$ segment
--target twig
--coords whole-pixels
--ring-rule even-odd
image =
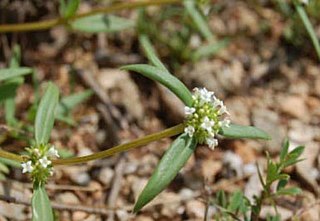
[[[122,144],[106,150],[100,152],[85,156],[62,159],[53,160],[52,163],[55,165],[70,165],[74,164],[85,163],[92,160],[95,160],[111,156],[115,154],[123,152],[133,148],[140,147],[154,141],[160,140],[160,139],[177,135],[181,133],[184,129],[184,124],[180,124],[175,126],[159,132],[157,133],[151,134],[141,138],[132,141],[128,143]]]
[[[132,207],[116,208],[109,208],[102,206],[96,206],[92,207],[87,205],[78,205],[66,204],[55,202],[51,202],[51,205],[53,209],[60,210],[79,211],[96,214],[103,215],[108,215],[109,211],[122,210],[130,211]],[[30,199],[20,198],[11,197],[11,196],[0,195],[0,200],[4,201],[8,203],[21,204],[27,206],[31,206]]]
[[[63,159],[52,160],[53,165],[69,165],[76,164],[85,163],[92,160],[95,160],[111,156],[115,154],[119,153],[135,148],[140,147],[154,141],[160,140],[160,139],[177,135],[183,132],[184,128],[184,124],[183,123],[167,129],[156,133],[152,134],[146,136],[132,141],[128,143],[122,144],[109,149],[92,154],[80,157],[75,157]],[[20,162],[24,161],[26,156],[22,156],[11,153],[6,151],[0,150],[0,157]]]
[[[23,156],[22,156],[8,152],[0,149],[0,157],[16,161],[21,162],[25,161],[24,160]]]
[[[115,175],[110,193],[108,200],[108,207],[111,207],[115,205],[121,188],[121,182],[123,178],[123,176],[125,165],[126,159],[125,154],[121,154],[120,159],[117,164],[115,168]],[[110,210],[109,212],[107,221],[113,221],[114,219],[114,211]]]
[[[103,189],[101,189],[90,187],[81,186],[69,185],[61,185],[48,183],[47,185],[46,183],[46,189],[53,190],[63,190],[78,191],[89,192],[93,192],[98,191]],[[27,188],[32,189],[33,187],[33,185],[29,183],[20,182],[12,179],[6,178],[7,179],[1,182],[3,183],[9,187],[12,187],[12,185],[19,184],[17,185],[24,187],[22,188]]]
[[[93,10],[89,12],[78,14],[67,19],[65,18],[57,18],[49,20],[28,23],[18,24],[10,24],[0,25],[0,33],[9,32],[35,31],[39,30],[43,30],[48,29],[60,25],[68,24],[68,23],[80,18],[91,16],[96,14],[105,13],[110,13],[126,9],[132,9],[140,7],[144,7],[154,5],[160,5],[178,3],[182,2],[182,0],[151,0],[147,1],[143,0],[143,1],[130,2],[126,2],[120,3],[103,8]]]

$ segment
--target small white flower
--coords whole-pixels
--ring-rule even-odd
[[[213,137],[210,137],[206,139],[206,142],[209,147],[209,148],[213,150],[215,146],[216,147],[218,144],[218,140]]]
[[[54,145],[52,145],[48,151],[47,153],[49,157],[55,157],[53,156],[57,157],[60,157],[58,152]]]
[[[186,116],[191,115],[197,110],[195,108],[186,106],[184,108],[185,115],[188,115]]]
[[[39,161],[43,168],[47,168],[47,166],[51,164],[51,161],[49,160],[48,159],[45,155],[43,158],[39,159]]]
[[[223,107],[222,105],[218,112],[219,115],[225,114],[230,115],[230,114],[227,110],[226,106],[223,105]]]
[[[231,123],[229,119],[225,119],[221,121],[220,120],[219,125],[221,127],[230,127],[230,123]]]
[[[213,106],[216,107],[220,106],[220,107],[224,106],[223,101],[222,101],[219,99],[215,97],[213,99]]]
[[[212,127],[215,125],[215,122],[211,120],[206,116],[205,116],[203,121],[201,125],[202,128],[206,130],[210,133],[212,131]]]
[[[186,133],[190,136],[188,137],[192,137],[195,131],[195,128],[191,126],[189,126],[185,128],[184,131]]]
[[[214,92],[209,91],[205,88],[203,88],[199,90],[199,94],[202,101],[207,102],[211,102],[213,98]]]
[[[193,93],[192,97],[195,101],[200,95],[200,92],[199,87],[198,89],[197,87],[193,89]]]
[[[33,170],[32,161],[27,161],[26,163],[22,163],[21,165],[23,169],[22,172],[23,173],[29,172],[30,174]]]

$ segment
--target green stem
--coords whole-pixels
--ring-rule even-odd
[[[17,155],[6,151],[0,150],[0,158],[4,158],[20,162],[23,162],[24,161],[22,156]]]
[[[299,3],[295,1],[294,3],[296,10],[298,13],[309,35],[311,39],[317,54],[317,55],[320,60],[320,46],[319,41],[311,23],[305,11],[303,6]]]
[[[175,126],[157,133],[145,136],[145,137],[137,139],[128,143],[119,145],[109,149],[100,152],[85,156],[65,159],[60,159],[52,161],[54,165],[69,165],[83,163],[93,160],[104,158],[122,152],[126,151],[130,149],[142,146],[154,141],[156,141],[166,137],[169,137],[180,134],[183,130],[184,128],[184,124],[180,124]]]
[[[77,19],[102,13],[109,13],[119,11],[125,9],[132,9],[140,7],[144,7],[154,5],[162,5],[176,3],[181,3],[183,0],[143,0],[134,2],[125,3],[127,2],[115,4],[107,7],[93,10],[89,12],[78,14],[66,19],[67,18],[58,18],[37,22],[26,23],[20,24],[8,24],[0,25],[0,33],[9,32],[15,32],[30,31],[43,30],[51,28],[55,26],[60,25],[66,24],[71,21],[73,21]]]

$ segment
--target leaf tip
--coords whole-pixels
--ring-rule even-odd
[[[134,207],[132,212],[135,214],[136,214],[148,203],[143,201],[143,200],[140,199],[142,198],[141,195],[140,193],[140,195],[135,203]]]

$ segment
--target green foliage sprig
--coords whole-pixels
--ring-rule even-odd
[[[317,55],[320,61],[320,45],[319,40],[312,25],[306,12],[304,8],[304,5],[300,2],[302,1],[293,0],[294,5],[296,10],[304,25],[307,31],[315,49]]]
[[[281,217],[277,210],[276,199],[284,195],[296,195],[301,193],[301,189],[296,187],[286,187],[291,176],[283,171],[288,167],[294,165],[302,160],[300,158],[305,147],[299,146],[289,152],[289,142],[287,139],[283,144],[281,151],[280,156],[278,161],[272,161],[267,153],[267,165],[265,178],[257,165],[257,169],[260,180],[262,191],[259,196],[254,196],[254,200],[252,203],[240,190],[233,193],[227,198],[225,191],[218,191],[215,198],[208,202],[219,210],[214,216],[215,220],[221,221],[238,220],[258,221],[261,211],[263,205],[270,204],[274,207],[275,212],[275,216],[269,215],[267,218],[268,221],[280,221]],[[270,187],[276,186],[275,191]]]

